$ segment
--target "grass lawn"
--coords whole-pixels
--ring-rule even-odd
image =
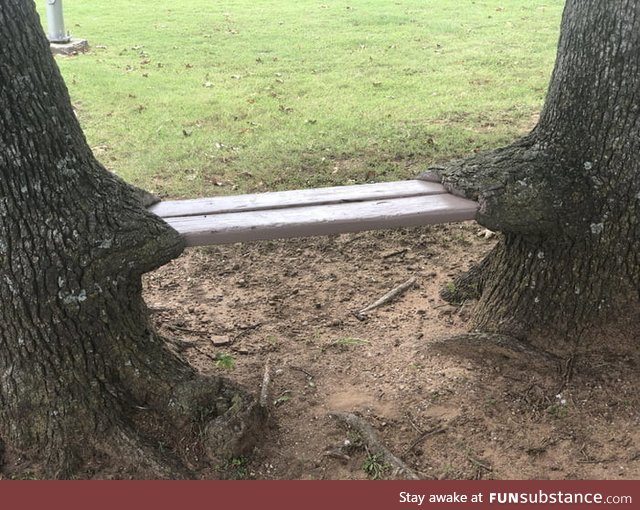
[[[199,196],[397,179],[413,176],[429,164],[507,143],[531,126],[542,104],[553,63],[563,1],[555,0],[460,1],[456,0],[298,0],[192,0],[188,2],[115,0],[104,2],[65,0],[65,22],[72,34],[90,40],[91,53],[58,60],[91,147],[102,162],[127,180],[166,196]]]

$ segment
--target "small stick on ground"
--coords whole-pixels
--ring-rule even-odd
[[[266,409],[268,401],[269,383],[270,385],[271,375],[270,360],[271,359],[267,358],[265,366],[260,396],[259,403],[261,407]]]
[[[413,428],[415,429],[417,433],[421,435],[424,434],[424,430],[423,430],[415,424],[410,415],[407,415],[407,419]]]
[[[446,428],[442,427],[439,427],[423,433],[405,450],[403,457],[408,454],[425,439],[430,436],[446,432]]]
[[[341,247],[347,246],[347,245],[359,240],[364,236],[361,234],[359,234],[352,237],[352,238],[345,241],[341,244]]]
[[[172,309],[168,307],[161,307],[151,306],[147,306],[147,310],[151,313],[159,313],[169,311],[173,310]]]
[[[197,330],[187,328],[178,326],[172,324],[168,324],[167,328],[172,330],[197,335],[210,335],[211,333],[207,331]]]
[[[308,377],[312,379],[314,378],[314,375],[308,371],[303,368],[298,366],[290,365],[289,368],[303,373],[304,374]]]
[[[477,459],[470,456],[469,455],[468,459],[472,464],[476,466],[486,470],[490,472],[494,469],[489,465],[485,463],[484,463]]]
[[[358,432],[368,449],[374,453],[382,456],[386,463],[393,467],[395,475],[404,477],[406,479],[417,480],[421,479],[416,472],[409,467],[382,444],[373,428],[363,419],[351,413],[337,412],[333,412],[329,415],[339,420]]]
[[[162,337],[165,341],[167,343],[177,350],[177,352],[183,352],[189,349],[194,347],[194,343],[182,339],[171,337],[164,335]]]
[[[409,249],[405,248],[394,252],[383,255],[383,257],[382,258],[386,260],[397,256],[403,255],[409,251],[407,250]]]
[[[254,324],[253,324],[246,327],[242,328],[242,331],[241,331],[233,337],[233,342],[237,341],[238,339],[256,329],[263,325],[259,322]]]
[[[206,352],[197,347],[198,346],[192,345],[194,346],[188,346],[192,348],[200,354],[206,357],[215,363],[217,363],[219,359],[213,356],[212,356]]]
[[[384,295],[378,300],[355,313],[356,316],[361,316],[372,310],[390,302],[414,286],[416,282],[416,278],[413,277],[408,280],[402,284],[396,287]]]

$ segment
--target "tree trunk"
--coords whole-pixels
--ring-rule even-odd
[[[123,476],[189,476],[187,464],[195,458],[181,458],[179,444],[203,437],[212,456],[240,449],[260,413],[253,400],[239,389],[219,379],[199,376],[192,368],[169,351],[150,326],[141,293],[141,276],[179,255],[184,247],[178,233],[143,208],[138,192],[104,169],[93,157],[71,107],[66,87],[52,58],[32,2],[5,0],[0,5],[0,302],[0,442],[24,458],[41,464],[46,476],[61,477],[88,473],[88,466],[96,460],[103,464],[111,457],[124,469]],[[175,446],[173,453],[160,453],[157,444]]]
[[[529,135],[508,147],[434,169],[427,179],[441,179],[451,191],[479,200],[481,206],[477,220],[488,228],[504,232],[503,239],[489,256],[486,273],[482,279],[482,293],[475,314],[475,326],[481,330],[527,337],[538,335],[579,336],[581,331],[602,320],[640,286],[640,106],[640,3],[633,1],[568,0],[564,12],[556,63],[545,104],[538,125]]]

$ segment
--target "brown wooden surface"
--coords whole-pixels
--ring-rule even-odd
[[[313,236],[389,228],[409,227],[430,224],[472,220],[475,216],[478,204],[472,201],[446,194],[376,200],[361,202],[319,205],[205,215],[166,218],[167,222],[183,235],[188,246],[196,246],[281,238]]]
[[[163,201],[151,207],[151,211],[164,218],[177,217],[270,209],[281,209],[290,207],[307,206],[349,202],[354,202],[447,193],[442,184],[413,180],[403,181],[297,190],[231,196],[227,196],[171,201]]]

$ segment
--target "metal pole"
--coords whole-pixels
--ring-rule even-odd
[[[46,9],[48,33],[47,35],[50,42],[57,43],[65,43],[70,41],[71,37],[66,33],[64,24],[62,0],[47,0],[47,9]]]

